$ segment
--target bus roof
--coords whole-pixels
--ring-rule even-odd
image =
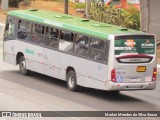
[[[44,10],[17,10],[13,11],[9,11],[8,14],[9,15],[15,16],[23,19],[30,20],[36,22],[42,23],[43,24],[47,24],[51,26],[55,26],[65,30],[69,30],[83,34],[96,37],[102,39],[107,39],[109,35],[131,35],[135,34],[137,35],[142,34],[146,34],[144,33],[139,31],[128,29],[118,26],[108,24],[91,20],[87,20],[83,18],[76,17],[52,11]]]

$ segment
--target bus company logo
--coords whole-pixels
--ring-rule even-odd
[[[135,44],[136,46],[136,42],[133,40],[125,40],[127,41],[123,44],[125,45],[133,48],[134,46]]]
[[[25,53],[32,54],[30,55],[35,55],[35,51],[27,48],[25,49]]]
[[[144,48],[153,48],[154,46],[154,44],[150,43],[150,40],[146,40],[146,42],[141,44],[141,47]]]

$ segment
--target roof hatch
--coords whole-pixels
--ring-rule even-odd
[[[128,31],[128,29],[126,28],[120,28],[117,30],[122,31]]]
[[[38,9],[29,9],[29,11],[38,11]]]
[[[89,22],[91,20],[87,19],[82,19],[79,21],[84,22]]]

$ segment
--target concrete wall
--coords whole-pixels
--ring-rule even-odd
[[[147,32],[151,33],[156,34],[157,38],[157,40],[160,40],[160,0],[141,0],[141,30]]]

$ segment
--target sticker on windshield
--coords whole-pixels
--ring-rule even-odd
[[[123,44],[125,45],[132,48],[136,45],[136,42],[133,40],[127,39],[129,40],[125,40],[127,41]]]
[[[146,43],[142,43],[141,46],[141,48],[154,48],[154,44],[151,43],[150,40],[146,40]]]

